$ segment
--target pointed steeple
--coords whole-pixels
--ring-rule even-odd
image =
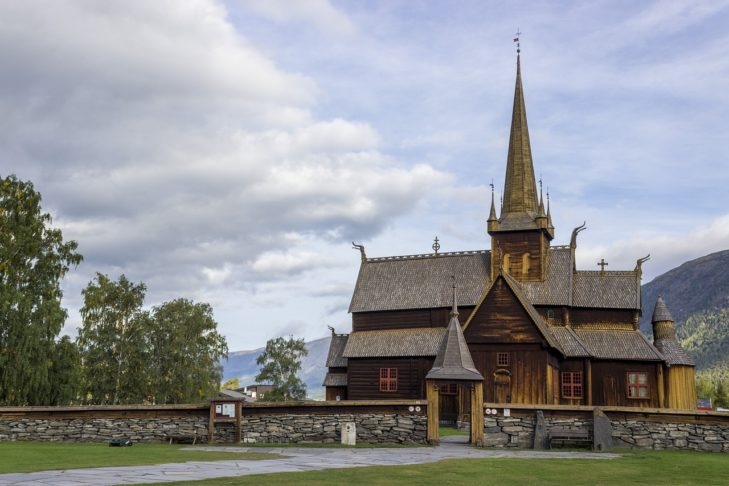
[[[495,205],[494,192],[494,187],[493,182],[490,184],[491,188],[491,205],[490,210],[489,217],[487,221],[489,225],[489,230],[491,229],[490,227],[492,222],[496,222],[497,220]]]
[[[553,229],[549,226],[543,199],[538,191],[534,170],[522,83],[520,60],[520,54],[517,53],[517,67],[509,145],[507,156],[507,164],[501,210],[498,220],[489,224],[489,233],[529,230],[543,230],[547,239],[551,240],[554,235]]]
[[[453,288],[453,306],[445,336],[435,359],[433,366],[426,376],[426,379],[464,381],[483,381],[483,377],[476,368],[464,337],[458,317],[456,298],[456,288],[454,283]]]
[[[506,176],[504,190],[503,217],[511,213],[531,213],[532,217],[538,210],[537,194],[527,121],[526,111],[523,93],[520,63],[520,54],[517,54],[517,69],[510,138],[508,151]]]

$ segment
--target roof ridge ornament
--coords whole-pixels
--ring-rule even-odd
[[[353,242],[352,241],[353,249],[358,249],[360,252],[361,256],[361,260],[362,264],[367,262],[367,258],[364,245],[360,245]]]
[[[586,228],[586,221],[584,221],[583,224],[573,229],[570,242],[570,248],[575,249],[577,245],[577,235]]]
[[[650,254],[642,258],[639,258],[636,263],[636,266],[634,270],[637,273],[639,280],[642,276],[642,264],[650,259]]]
[[[451,317],[456,317],[459,315],[457,307],[457,296],[455,279],[455,275],[451,275],[452,282],[453,294],[453,299],[452,310],[450,314]]]
[[[438,239],[437,234],[434,239],[434,244],[433,242],[432,248],[434,251],[435,255],[438,255],[441,246]]]

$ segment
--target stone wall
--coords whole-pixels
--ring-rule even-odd
[[[611,421],[613,429],[613,439],[616,447],[628,447],[661,450],[666,449],[717,452],[729,452],[729,424],[723,425],[714,424],[668,423],[660,423],[635,420],[623,420],[619,421]]]
[[[108,406],[48,407],[14,407],[0,408],[0,440],[91,442],[105,442],[115,439],[127,438],[135,442],[162,442],[174,438],[195,438],[199,441],[207,442],[208,432],[209,404],[195,404],[194,405]]]
[[[210,404],[195,405],[48,407],[22,407],[0,408],[0,440],[91,442],[107,442],[113,439],[129,438],[134,442],[165,442],[172,438],[176,440],[196,438],[197,442],[207,443],[210,414]],[[245,442],[282,443],[312,442],[319,443],[339,443],[343,424],[354,423],[356,428],[355,441],[369,443],[426,443],[426,403],[419,401],[364,402],[314,402],[245,404],[242,408],[240,439]],[[214,423],[213,440],[217,443],[233,443],[238,436],[235,421],[219,422]]]
[[[529,416],[511,416],[507,417],[491,415],[486,415],[484,429],[485,433],[484,442],[484,447],[505,448],[533,448],[536,424],[537,424],[536,413]],[[592,430],[592,420],[584,418],[545,417],[545,428],[547,433],[553,428],[579,430]]]
[[[592,418],[599,413],[607,417],[609,424],[607,432],[612,439],[612,447],[617,448],[691,450],[717,452],[729,452],[729,413],[630,409],[623,407],[606,408],[545,406],[542,411],[544,432],[547,436],[552,428],[580,430],[586,430],[592,435],[595,422]],[[537,427],[537,417],[540,407],[533,406],[505,409],[492,408],[488,405],[484,417],[485,446],[497,448],[531,448],[535,446],[535,431]]]
[[[277,415],[259,415],[248,417],[244,416],[241,422],[242,442],[279,443],[340,443],[342,428],[346,423],[354,423],[356,430],[356,441],[366,443],[426,443],[427,421],[426,415],[420,415],[393,413],[373,413],[303,414],[290,413]]]
[[[0,421],[0,440],[88,442],[103,442],[119,438],[127,438],[135,442],[165,442],[171,437],[197,437],[198,441],[207,442],[208,421],[206,417],[163,418],[156,417],[144,419],[134,418],[126,419],[122,418],[108,419],[101,418],[79,419],[21,419]]]
[[[533,448],[535,435],[546,437],[553,428],[595,431],[595,437],[607,437],[614,448],[666,449],[729,452],[729,413],[632,409],[621,407],[607,408],[552,406],[519,406],[506,410],[490,404],[485,406],[484,417],[485,446],[497,448]],[[243,442],[276,443],[340,443],[344,424],[353,423],[356,429],[356,443],[425,443],[427,436],[427,407],[424,401],[345,402],[258,403],[245,405],[242,409],[240,437]],[[198,442],[207,442],[210,407],[206,404],[171,406],[38,407],[0,408],[0,440],[104,442],[117,438],[128,438],[135,442],[164,442],[171,438],[197,438]],[[220,443],[234,443],[238,432],[233,422],[215,424],[214,441]]]

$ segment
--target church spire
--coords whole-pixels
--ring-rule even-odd
[[[488,220],[487,220],[489,224],[497,221],[494,196],[494,187],[493,180],[490,185],[491,189],[491,204],[489,216]]]
[[[502,218],[510,213],[526,213],[533,217],[538,211],[537,194],[527,121],[526,111],[523,93],[520,62],[520,54],[517,54],[517,69],[511,128],[507,161]]]
[[[488,232],[491,236],[491,279],[495,278],[502,268],[520,282],[533,281],[545,281],[550,241],[555,237],[548,201],[546,207],[541,189],[537,192],[537,181],[535,177],[521,76],[520,50],[517,50],[516,78],[504,189],[500,215],[490,214],[488,221]],[[520,41],[518,36],[514,42]]]

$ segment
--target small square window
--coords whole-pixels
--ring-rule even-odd
[[[582,372],[561,372],[562,384],[562,398],[577,399],[583,397],[583,381]]]
[[[397,392],[397,368],[380,368],[379,384],[381,392]]]
[[[646,399],[650,398],[650,391],[648,379],[648,374],[645,372],[626,372],[627,392],[627,397],[633,399]]]
[[[450,383],[448,384],[444,384],[439,387],[439,391],[441,395],[456,395],[457,393],[457,384],[455,383]]]
[[[498,352],[496,357],[497,365],[497,366],[501,367],[505,367],[509,366],[509,353],[502,352]]]

